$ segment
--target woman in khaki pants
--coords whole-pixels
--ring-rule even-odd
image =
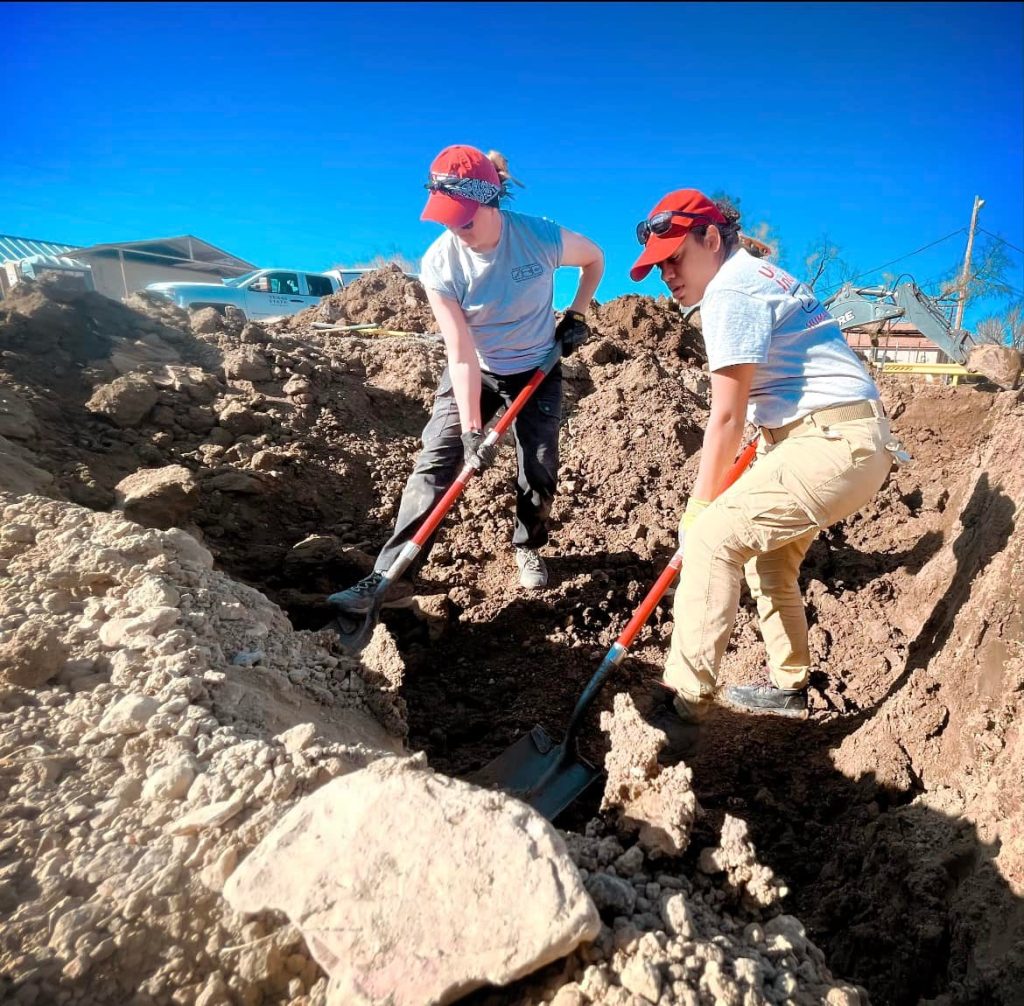
[[[734,624],[743,574],[757,603],[771,682],[726,688],[723,696],[729,704],[750,711],[789,716],[806,716],[806,689],[810,667],[806,618],[798,584],[798,569],[817,531],[861,509],[886,481],[896,448],[874,383],[812,291],[784,271],[750,254],[740,241],[738,212],[694,190],[679,190],[666,195],[636,229],[643,251],[630,272],[634,281],[644,278],[656,264],[675,300],[685,307],[699,306],[711,377],[711,407],[697,478],[679,527],[686,554],[674,601],[674,629],[663,681],[675,712],[687,723],[700,720],[716,690],[718,668]],[[714,498],[738,450],[747,419],[761,430],[758,460],[732,488]]]

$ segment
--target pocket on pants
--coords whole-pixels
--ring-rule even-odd
[[[877,427],[869,426],[865,429],[859,428],[844,430],[836,426],[826,434],[798,438],[793,442],[803,448],[791,456],[790,463],[780,469],[780,479],[814,519],[819,527],[825,528],[846,518],[866,505],[882,485],[891,466],[888,453],[876,441]]]
[[[557,421],[560,421],[561,415],[560,403],[545,401],[537,401],[537,408],[543,417]]]
[[[800,498],[789,489],[781,478],[776,478],[752,492],[739,495],[727,505],[742,510],[747,528],[745,544],[760,553],[773,551],[819,527],[814,516]]]

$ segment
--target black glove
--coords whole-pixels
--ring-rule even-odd
[[[497,454],[498,444],[492,444],[483,446],[484,436],[483,432],[478,430],[471,430],[463,433],[461,438],[464,446],[464,462],[479,472],[493,462]]]
[[[567,310],[557,325],[555,331],[555,338],[561,341],[563,349],[563,356],[569,356],[578,347],[587,341],[591,334],[584,315],[572,310]]]

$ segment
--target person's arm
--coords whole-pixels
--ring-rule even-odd
[[[440,329],[447,353],[448,367],[463,432],[483,429],[481,410],[481,379],[479,363],[473,339],[465,315],[457,302],[432,289],[426,288],[427,298]]]
[[[604,272],[604,256],[600,247],[580,234],[561,228],[562,250],[561,265],[582,268],[577,292],[568,310],[574,311],[580,314],[586,314]]]
[[[750,390],[757,364],[743,363],[724,367],[711,373],[711,412],[705,432],[697,478],[691,495],[695,500],[711,501],[719,491],[722,483],[740,448]]]

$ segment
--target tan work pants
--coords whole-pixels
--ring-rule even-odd
[[[683,567],[674,600],[674,627],[664,675],[664,683],[691,700],[704,699],[715,691],[719,665],[732,632],[739,601],[741,573],[745,573],[752,595],[756,600],[771,679],[778,688],[801,688],[806,685],[810,667],[805,610],[798,586],[798,569],[816,533],[859,510],[874,496],[889,474],[893,459],[886,446],[892,440],[888,420],[880,416],[819,426],[810,417],[775,444],[771,432],[763,432],[757,458],[751,469],[701,513],[686,535]]]

